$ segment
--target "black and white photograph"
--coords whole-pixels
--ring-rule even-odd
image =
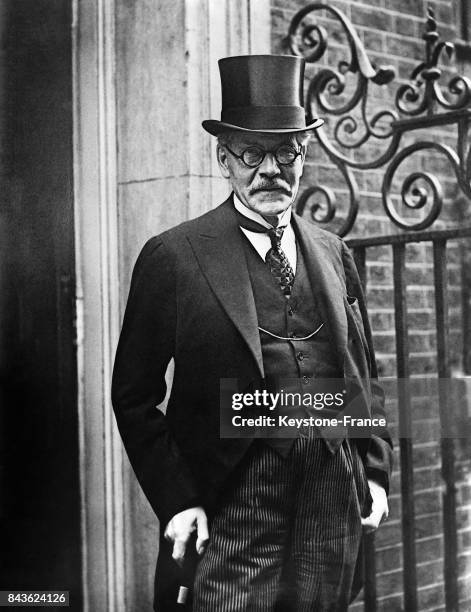
[[[3,0],[0,11],[0,609],[67,608],[74,612],[467,612],[471,611],[471,7],[463,0]]]

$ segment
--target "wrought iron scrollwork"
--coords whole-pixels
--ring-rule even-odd
[[[471,81],[466,77],[459,75],[454,76],[449,82],[446,89],[451,98],[455,98],[455,102],[450,101],[444,94],[439,82],[442,72],[438,65],[441,56],[445,53],[450,59],[454,52],[454,46],[451,42],[440,41],[433,10],[429,9],[429,15],[427,19],[427,29],[423,36],[426,48],[426,60],[418,65],[412,72],[410,78],[411,82],[398,88],[395,104],[402,114],[409,116],[417,116],[424,113],[435,114],[437,105],[446,110],[456,110],[468,107],[471,103]]]
[[[451,43],[440,41],[434,12],[429,8],[425,34],[425,59],[411,73],[409,83],[398,86],[393,107],[378,110],[370,116],[367,111],[370,84],[387,85],[395,80],[395,70],[390,66],[375,67],[370,61],[363,45],[353,25],[341,11],[325,3],[320,2],[309,5],[296,13],[291,22],[286,40],[292,53],[304,57],[307,63],[320,62],[328,48],[328,35],[326,27],[316,22],[316,14],[322,11],[337,22],[347,41],[350,55],[349,60],[341,60],[336,67],[320,68],[310,81],[305,94],[305,105],[309,122],[316,116],[333,116],[331,135],[323,128],[316,130],[316,136],[322,148],[341,173],[350,194],[349,208],[337,233],[344,236],[352,229],[359,210],[359,195],[352,169],[365,170],[386,166],[382,188],[383,206],[390,219],[402,229],[416,230],[428,228],[439,216],[443,202],[443,189],[437,176],[427,171],[413,171],[403,180],[400,192],[400,202],[405,209],[425,210],[420,220],[402,215],[395,207],[395,199],[391,193],[393,181],[398,167],[413,154],[427,150],[443,155],[451,166],[460,188],[467,197],[471,197],[471,150],[466,143],[471,115],[471,80],[461,75],[454,75],[445,86],[441,84],[442,70],[437,66],[443,53],[451,57],[454,48]],[[309,187],[301,194],[297,210],[303,214],[309,207],[312,220],[320,223],[330,223],[338,213],[333,191],[323,184]],[[399,150],[403,135],[414,130],[445,125],[457,127],[456,149],[433,141],[420,141]],[[354,152],[374,140],[383,146],[369,149],[373,157],[355,156]],[[347,78],[350,74],[356,81],[347,93]]]

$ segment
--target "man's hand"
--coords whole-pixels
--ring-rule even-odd
[[[376,482],[372,480],[368,480],[368,482],[372,499],[372,510],[369,516],[361,519],[362,525],[366,534],[370,533],[376,530],[379,526],[382,520],[386,520],[388,518],[389,512],[387,497],[385,489]]]
[[[176,514],[169,522],[165,530],[164,537],[174,544],[173,549],[172,558],[176,561],[178,565],[182,566],[184,561],[187,544],[193,532],[197,530],[196,550],[199,555],[202,555],[209,540],[208,527],[206,513],[202,507],[193,507]]]

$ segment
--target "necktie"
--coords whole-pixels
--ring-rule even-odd
[[[259,233],[267,233],[271,242],[271,249],[266,253],[265,261],[269,268],[271,273],[276,280],[287,300],[290,296],[294,280],[294,272],[284,252],[281,247],[281,241],[285,227],[277,227],[267,228],[253,220],[248,218],[235,209],[238,223],[242,228]]]
[[[268,230],[268,235],[271,241],[272,248],[267,253],[265,260],[272,274],[277,281],[283,293],[287,299],[290,297],[294,279],[294,272],[286,256],[281,247],[281,241],[285,227],[279,227]]]

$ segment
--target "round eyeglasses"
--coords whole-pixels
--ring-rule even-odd
[[[292,164],[301,153],[303,149],[297,150],[291,145],[281,145],[275,150],[265,150],[257,146],[251,146],[243,150],[241,154],[239,155],[233,151],[225,144],[225,148],[235,157],[241,160],[247,167],[254,168],[260,166],[268,153],[273,154],[278,165],[284,166]]]

